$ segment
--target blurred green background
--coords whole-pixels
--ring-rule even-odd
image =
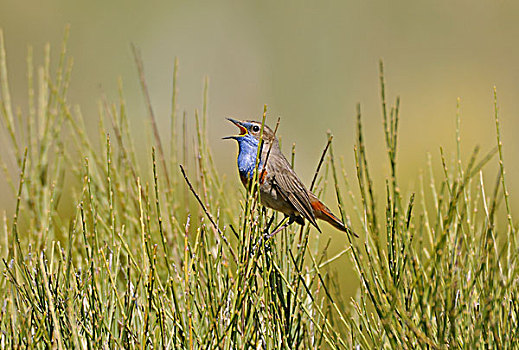
[[[367,137],[368,156],[374,165],[373,174],[387,174],[379,93],[378,62],[381,57],[385,61],[389,103],[399,94],[401,101],[399,164],[403,194],[415,190],[420,169],[425,167],[427,151],[439,165],[439,147],[443,146],[449,155],[455,151],[456,98],[461,97],[462,133],[462,151],[466,156],[478,143],[486,151],[495,145],[492,86],[497,85],[503,131],[505,165],[514,209],[519,203],[513,194],[519,190],[519,139],[514,134],[519,128],[519,20],[519,3],[512,1],[424,1],[420,0],[370,1],[203,1],[26,1],[4,0],[0,2],[0,24],[5,36],[11,90],[15,104],[26,110],[26,54],[28,44],[34,45],[35,63],[41,63],[44,43],[50,42],[53,49],[52,57],[56,64],[65,24],[72,25],[68,51],[75,61],[68,100],[80,106],[92,133],[96,130],[99,99],[105,94],[109,99],[117,98],[117,77],[122,77],[136,142],[146,144],[150,134],[141,126],[148,124],[130,44],[134,44],[141,50],[153,105],[165,140],[168,133],[174,57],[180,59],[178,104],[192,122],[195,108],[201,109],[204,77],[209,76],[209,136],[218,167],[228,180],[240,187],[235,165],[236,144],[220,140],[236,129],[223,118],[260,119],[264,104],[268,104],[270,125],[281,115],[280,134],[287,154],[294,141],[297,149],[296,169],[305,183],[309,184],[329,129],[335,134],[335,154],[344,156],[347,173],[354,174],[353,152],[356,103],[361,102]],[[0,198],[0,209],[12,212],[15,203],[9,194]],[[6,184],[0,181],[0,193],[8,193]],[[330,192],[326,201],[333,207],[334,198]],[[377,186],[383,186],[383,176],[377,176]],[[0,140],[0,147],[6,147],[6,142]]]

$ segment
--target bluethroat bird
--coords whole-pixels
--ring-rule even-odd
[[[303,225],[306,219],[321,232],[316,220],[318,219],[326,221],[334,227],[342,231],[351,233],[358,237],[353,231],[349,229],[316,196],[304,186],[281,151],[275,134],[268,126],[264,125],[262,138],[263,142],[260,158],[258,152],[262,123],[255,121],[241,121],[227,118],[239,128],[241,134],[233,136],[225,137],[223,139],[233,139],[238,142],[239,148],[237,163],[241,181],[246,188],[254,175],[256,165],[258,161],[257,171],[259,182],[260,199],[262,204],[277,211],[284,213],[289,218],[288,225],[294,222]]]

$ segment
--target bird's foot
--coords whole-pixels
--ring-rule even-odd
[[[271,238],[279,232],[286,228],[287,227],[292,223],[290,222],[288,222],[283,225],[279,227],[271,233],[264,236],[265,240],[269,240]]]
[[[270,239],[271,238],[279,232],[286,228],[290,225],[295,222],[299,223],[303,219],[298,216],[292,215],[291,216],[285,215],[285,218],[284,218],[273,232],[269,234],[264,236],[266,240]],[[284,224],[283,223],[288,217],[288,221]]]

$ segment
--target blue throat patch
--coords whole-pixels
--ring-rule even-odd
[[[246,135],[237,139],[239,146],[239,151],[237,159],[237,163],[240,175],[242,178],[244,177],[250,180],[253,178],[256,162],[257,153],[259,141],[250,135]],[[262,168],[262,161],[260,160],[258,168],[259,172]]]

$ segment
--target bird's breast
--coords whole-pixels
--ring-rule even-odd
[[[240,175],[243,183],[243,178],[250,180],[253,177],[257,162],[257,151],[258,147],[253,142],[244,141],[240,143],[240,147],[237,159],[237,163]],[[262,166],[262,163],[260,159],[258,166],[258,170],[261,170]]]
[[[250,180],[252,180],[253,175],[255,170],[253,167],[252,172],[243,172],[243,174],[240,170],[240,179],[242,183],[245,187],[247,187]],[[259,181],[260,185],[264,185],[267,178],[267,171],[268,170],[265,169],[261,170],[257,170],[260,171],[259,177]]]

